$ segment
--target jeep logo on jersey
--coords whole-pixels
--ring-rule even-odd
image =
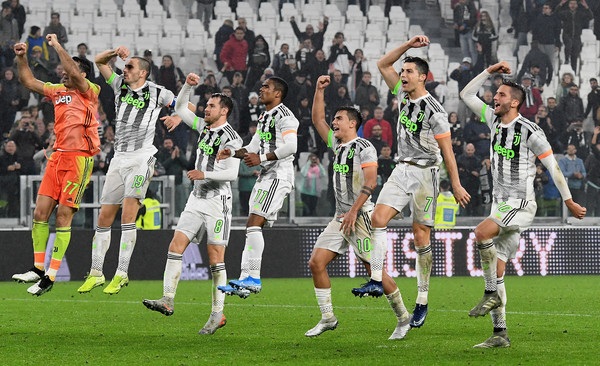
[[[127,94],[127,95],[121,98],[121,102],[123,102],[133,106],[134,107],[138,109],[140,109],[144,108],[146,104],[144,100],[142,99],[134,99],[131,94]]]
[[[412,133],[416,132],[418,127],[417,123],[414,122],[410,120],[408,116],[406,115],[405,111],[401,111],[399,118],[400,123],[404,125],[407,130]],[[419,118],[419,123],[424,117],[424,113],[420,111],[418,118]]]
[[[212,155],[214,152],[214,148],[203,141],[201,141],[197,147],[203,151],[205,155]]]
[[[61,104],[68,104],[72,101],[72,97],[69,95],[64,95],[60,96],[55,99],[55,103],[56,105]]]
[[[349,172],[349,166],[346,164],[341,164],[335,163],[333,166],[333,171],[338,173],[345,174]]]
[[[498,144],[494,145],[494,151],[500,155],[505,157],[508,160],[510,160],[515,157],[515,153],[513,149],[508,149]]]
[[[270,131],[269,133],[268,131],[266,132],[259,132],[259,136],[260,140],[265,141],[270,141],[272,139],[272,135]]]

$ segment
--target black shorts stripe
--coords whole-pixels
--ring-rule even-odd
[[[269,209],[278,186],[279,180],[280,179],[274,179],[272,183],[265,201],[262,207],[262,211],[266,213],[267,212],[269,212]]]
[[[521,200],[521,203],[518,208],[514,208],[509,211],[509,212],[502,221],[502,223],[508,226],[508,225],[513,218],[514,220],[514,218],[518,212],[527,206],[527,201],[523,200]]]
[[[223,240],[228,241],[229,239],[230,222],[229,217],[229,209],[227,205],[227,196],[225,195],[221,195],[221,198],[223,206],[223,228],[222,226],[223,234]]]

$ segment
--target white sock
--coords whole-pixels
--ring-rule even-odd
[[[177,253],[169,251],[167,256],[167,260],[164,273],[163,280],[163,296],[171,298],[175,298],[176,291],[181,274],[182,270],[182,254]]]
[[[137,232],[136,227],[134,222],[129,224],[121,224],[121,235],[119,255],[119,261],[116,273],[115,274],[123,277],[127,276],[129,264],[133,253],[136,242],[137,236]]]
[[[484,273],[485,287],[486,291],[497,291],[497,251],[492,239],[490,239],[483,242],[477,243],[478,250],[479,250],[481,265]]]
[[[497,288],[498,294],[502,301],[502,305],[499,307],[490,311],[492,321],[494,328],[498,328],[505,329],[507,328],[506,321],[506,306],[507,298],[504,281],[504,277],[497,279]]]
[[[111,227],[97,227],[95,233],[92,243],[92,262],[90,272],[89,274],[92,276],[103,276],[103,266],[105,258],[106,253],[110,246],[111,236]]]
[[[244,251],[247,252],[247,263],[245,269],[241,273],[247,272],[249,276],[256,278],[260,278],[262,255],[264,248],[264,239],[262,233],[262,228],[257,226],[256,226],[246,228],[246,241]],[[245,278],[244,276],[239,279]],[[244,253],[242,255],[244,258]]]
[[[426,247],[416,248],[417,252],[416,269],[417,276],[418,294],[416,301],[417,304],[427,305],[428,301],[428,294],[430,277],[432,266],[432,252],[431,245],[427,243]]]
[[[403,321],[408,319],[410,315],[405,306],[400,292],[398,287],[394,292],[386,296],[389,303],[399,321]]]
[[[318,304],[322,315],[322,319],[326,320],[331,318],[334,316],[331,295],[331,288],[314,288]]]
[[[212,291],[212,312],[217,313],[223,311],[224,305],[225,293],[224,293],[217,289],[218,286],[222,286],[226,285],[227,279],[227,275],[225,265],[225,263],[219,263],[210,266],[212,277],[212,284],[213,282]]]
[[[372,246],[370,263],[371,267],[371,279],[375,281],[381,282],[382,280],[383,265],[387,247],[387,227],[383,228],[374,228],[373,231],[373,246]]]

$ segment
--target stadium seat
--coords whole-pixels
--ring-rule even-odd
[[[140,34],[139,27],[138,25],[132,22],[125,21],[121,21],[116,23],[117,32],[119,36],[128,37],[126,36],[132,37],[132,39],[136,37]]]
[[[348,8],[346,12],[346,18],[347,22],[352,24],[360,30],[363,31],[366,27],[367,20],[366,18],[360,9],[358,5],[348,5]]]
[[[93,30],[93,34],[98,35],[107,35],[110,37],[116,34],[116,29],[117,29],[116,25],[110,22],[94,22],[92,26]]]
[[[51,6],[53,12],[57,12],[61,14],[61,22],[64,22],[70,16],[74,14],[75,5],[75,1],[69,0],[54,0],[50,2]]]
[[[176,35],[180,37],[186,34],[178,20],[174,18],[165,18],[163,21],[163,31],[164,35],[169,36],[176,36]]]
[[[283,3],[282,6],[280,13],[283,22],[289,22],[289,18],[293,16],[297,17],[299,13],[294,4],[290,3]]]
[[[99,8],[99,1],[95,0],[89,0],[85,1],[77,1],[76,6],[75,13],[79,15],[82,14],[91,14],[94,16],[98,16]]]
[[[204,27],[202,23],[199,19],[194,18],[188,20],[186,27],[187,36],[191,38],[199,38],[197,37],[207,38],[208,34],[205,32]]]

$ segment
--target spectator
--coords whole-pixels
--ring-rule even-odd
[[[577,157],[577,147],[572,144],[568,144],[565,157],[558,161],[559,166],[564,175],[567,180],[568,185],[574,201],[579,202],[584,202],[585,194],[585,188],[584,181],[586,177],[586,172],[583,160]]]
[[[19,41],[20,37],[17,20],[14,17],[12,13],[12,9],[8,1],[4,1],[2,4],[2,9],[0,15],[0,69],[4,69],[5,67],[9,67],[13,65],[13,60],[15,56],[13,49],[12,50],[14,44]]]
[[[532,30],[532,48],[535,41],[540,51],[548,56],[553,69],[556,69],[558,65],[558,51],[561,46],[560,38],[561,30],[561,20],[553,13],[551,4],[548,2],[542,5],[542,12],[535,17],[532,23],[531,32]],[[552,73],[547,73],[548,77],[547,80],[550,81]]]
[[[467,216],[481,216],[478,207],[480,205],[479,188],[479,172],[481,168],[481,161],[475,154],[475,146],[470,143],[465,146],[465,151],[456,158],[460,181],[462,186],[464,187],[471,196],[471,200],[464,208],[461,212]]]
[[[579,119],[572,122],[567,129],[565,134],[564,132],[562,136],[564,138],[563,142],[564,146],[573,145],[575,146],[577,150],[576,154],[581,160],[585,161],[589,153],[589,149],[591,137],[591,133],[583,130],[583,122]]]
[[[383,186],[387,181],[390,176],[396,165],[396,161],[392,158],[392,150],[390,146],[384,143],[381,149],[380,154],[378,158],[377,179],[377,186],[371,198],[371,200],[375,203],[377,202],[377,198]]]
[[[462,154],[464,150],[463,143],[463,130],[461,126],[461,123],[458,118],[458,114],[455,112],[450,112],[448,115],[448,121],[450,125],[451,138],[453,151],[456,157]]]
[[[498,38],[493,22],[488,11],[484,9],[480,9],[480,18],[477,22],[473,31],[472,37],[474,41],[480,44],[481,46],[483,61],[483,67],[487,67],[492,64],[496,63],[495,58],[495,53],[493,49],[493,42],[497,40]]]
[[[563,132],[557,130],[554,125],[551,117],[549,117],[547,107],[543,105],[540,105],[536,114],[534,118],[534,122],[544,131],[545,135],[553,150],[557,152],[562,151],[561,145],[558,142],[560,135]]]
[[[538,205],[538,210],[541,216],[551,217],[552,216],[562,216],[562,199],[560,193],[547,169],[543,165],[538,167],[538,171],[536,175],[536,179],[539,179],[542,185],[542,190],[541,201]]]
[[[307,64],[314,63],[315,57],[314,53],[315,51],[310,38],[308,38],[303,41],[300,49],[296,52],[295,59],[297,61],[298,65],[301,70],[305,70],[308,68]]]
[[[87,64],[90,70],[90,73],[85,77],[91,81],[95,79],[96,72],[95,71],[94,62],[91,62],[93,61],[87,59],[88,47],[85,43],[79,43],[77,46],[77,56],[79,60],[79,62]]]
[[[562,135],[567,128],[566,118],[561,110],[557,106],[557,100],[553,97],[549,97],[547,100],[547,106],[548,116],[553,124],[554,128],[558,133],[556,141],[557,148],[553,151],[561,152],[564,150],[564,146],[561,141],[563,136]]]
[[[247,27],[247,23],[246,19],[242,17],[238,17],[238,28],[242,28],[244,31],[244,38],[246,41],[248,45],[248,51],[250,52],[253,50],[256,37],[254,32]]]
[[[247,216],[249,213],[249,202],[254,184],[256,183],[257,178],[260,174],[262,167],[259,165],[252,167],[248,167],[241,159],[238,174],[238,186],[240,205],[240,216]],[[251,124],[248,135],[244,137],[244,146],[250,142],[251,138],[256,131],[256,124]]]
[[[19,217],[19,201],[20,194],[19,189],[20,185],[18,176],[23,175],[21,160],[17,153],[17,146],[15,142],[11,140],[7,140],[4,144],[3,154],[0,155],[0,183],[2,186],[2,190],[0,190],[0,199],[6,202],[7,209],[6,214],[7,217]]]
[[[51,69],[48,63],[44,60],[42,47],[38,46],[34,46],[31,51],[31,57],[28,59],[29,65],[36,79],[46,82],[51,81]],[[39,94],[38,97],[42,97]]]
[[[153,61],[153,55],[151,50],[147,49],[143,52],[143,57],[150,65],[150,72],[148,76],[148,80],[156,83],[159,77],[159,68]]]
[[[371,135],[368,139],[373,145],[375,148],[378,157],[381,153],[381,149],[382,151],[383,146],[389,146],[382,138],[382,129],[381,125],[374,125],[371,129]]]
[[[477,22],[477,10],[472,0],[460,0],[454,8],[453,13],[454,29],[458,30],[460,45],[463,57],[468,57],[476,64],[478,56],[472,36],[473,30]]]
[[[38,151],[33,155],[33,159],[36,166],[36,170],[40,172],[39,175],[44,175],[46,167],[48,162],[48,158],[52,155],[54,143],[56,142],[56,137],[53,133],[48,136],[46,147],[43,149]],[[46,140],[42,140],[45,142],[46,144]],[[97,155],[93,157],[96,158]]]
[[[162,225],[162,217],[161,213],[160,202],[156,194],[149,188],[146,192],[144,200],[142,201],[136,217],[136,228],[140,230],[157,230],[161,229]]]
[[[309,100],[312,100],[312,88],[307,80],[307,73],[303,70],[299,70],[294,73],[294,80],[290,83],[288,83],[289,90],[287,96],[284,101],[284,104],[293,111],[297,111],[300,105],[300,101],[304,98],[309,98]]]
[[[35,128],[28,109],[21,110],[21,118],[18,123],[17,128],[14,129],[9,138],[15,142],[17,146],[17,154],[21,167],[21,171],[23,175],[32,175],[37,173],[33,159],[33,156],[35,152],[43,147],[43,143],[35,131]]]
[[[45,27],[43,34],[44,39],[49,34],[56,34],[58,41],[63,48],[67,42],[68,44],[68,37],[66,28],[61,24],[60,19],[60,14],[54,11],[51,15],[51,19],[49,25]],[[53,47],[49,48],[50,59],[53,64],[59,64],[59,58]]]
[[[469,143],[474,145],[475,149],[475,154],[481,159],[490,153],[490,130],[487,124],[481,122],[475,119],[471,119],[465,126],[463,130],[464,142]]]
[[[596,126],[591,141],[591,152],[585,161],[584,165],[587,173],[586,192],[587,199],[586,200],[586,207],[590,216],[600,217],[600,149],[598,143],[600,140],[598,136],[600,133],[600,126]]]
[[[543,89],[544,85],[550,85],[553,75],[554,69],[551,61],[547,54],[540,49],[537,41],[532,41],[530,50],[525,57],[516,79],[520,81],[525,73],[529,73],[535,76],[535,72],[531,70],[537,68],[537,80],[534,80],[534,86]]]
[[[309,104],[309,99],[305,94],[300,98],[299,105],[293,111],[299,122],[299,126],[297,132],[297,139],[298,137],[296,156],[296,161],[298,161],[300,154],[304,152],[309,152],[316,153],[315,146],[313,139],[315,131],[314,132],[312,121],[312,114],[311,107]]]
[[[273,69],[271,68],[266,68],[263,73],[263,74],[260,79],[256,82],[250,91],[258,94],[260,92],[260,88],[261,88],[264,81],[271,77],[275,75]]]
[[[33,25],[30,29],[30,33],[27,38],[25,43],[28,45],[28,58],[32,57],[32,53],[33,47],[38,46],[42,48],[42,57],[46,62],[50,61],[49,49],[46,42],[45,38],[41,35],[41,28]]]
[[[272,66],[271,66],[275,74],[279,74],[279,72],[282,66],[286,64],[287,59],[292,59],[295,57],[289,51],[289,45],[286,43],[282,43],[280,47],[280,51],[274,56]]]
[[[310,39],[315,50],[322,49],[324,44],[323,39],[328,26],[328,17],[324,16],[323,22],[319,23],[319,32],[315,33],[312,25],[308,24],[305,29],[305,32],[301,32],[299,29],[294,16],[290,17],[290,22],[294,32],[299,42],[303,42],[305,39]]]
[[[347,84],[348,79],[350,71],[350,61],[354,62],[354,57],[347,47],[344,43],[344,34],[341,32],[337,32],[334,37],[333,44],[330,48],[328,62],[333,65],[332,67],[336,70],[340,70],[342,77],[342,83]]]
[[[266,110],[263,104],[259,102],[259,98],[258,94],[254,92],[250,92],[246,103],[244,103],[240,113],[240,135],[247,135],[249,130],[250,126],[257,124],[259,116]],[[246,147],[246,144],[242,145]]]
[[[200,95],[202,99],[206,94],[208,94],[212,95],[212,94],[220,91],[220,90],[217,86],[216,78],[215,78],[214,74],[208,72],[204,78],[204,83],[198,86],[195,90],[195,94]]]
[[[437,229],[451,229],[455,227],[456,223],[456,215],[459,210],[459,204],[457,203],[455,198],[450,190],[451,187],[449,181],[444,179],[440,181],[439,187],[440,191],[436,200],[437,201],[434,223],[434,227]]]
[[[561,98],[566,95],[567,95],[571,86],[574,85],[574,78],[573,74],[569,72],[566,72],[562,74],[560,82],[555,93],[555,95],[557,103],[560,103]]]
[[[370,139],[372,134],[372,128],[375,126],[381,126],[382,130],[382,140],[389,146],[393,146],[393,136],[391,124],[387,121],[383,119],[383,109],[380,107],[376,107],[374,111],[374,117],[366,122],[363,129],[363,135],[365,139]]]
[[[502,75],[500,74],[495,74],[492,78],[492,83],[490,87],[490,91],[491,91],[493,95],[495,95],[498,89],[502,84],[504,79]]]
[[[206,32],[209,32],[209,25],[212,18],[213,10],[215,4],[215,0],[196,0],[197,4],[197,9],[196,18],[202,20],[202,23]]]
[[[315,52],[315,57],[314,64],[307,64],[307,71],[310,76],[310,80],[313,81],[317,80],[320,75],[324,75],[328,74],[329,68],[329,64],[326,58],[323,50],[317,49]]]
[[[162,58],[162,64],[159,69],[157,83],[163,86],[177,95],[182,86],[185,81],[185,76],[181,69],[174,64],[172,56],[168,55],[164,55]]]
[[[457,81],[458,85],[458,91],[460,92],[480,71],[476,70],[472,67],[473,63],[471,57],[464,57],[460,66],[450,73],[450,78]],[[467,107],[461,99],[459,102],[458,111],[457,111],[459,120],[466,120],[468,114]]]
[[[240,107],[237,101],[233,100],[233,91],[231,86],[226,86],[222,88],[222,93],[232,99],[233,105],[233,109],[227,119],[228,123],[234,128],[234,130],[238,131],[240,127]]]
[[[349,80],[349,88],[351,99],[355,100],[356,96],[356,90],[362,81],[363,76],[364,72],[368,72],[369,71],[367,63],[362,49],[356,49],[354,52],[354,61],[352,62]]]
[[[12,13],[15,19],[17,20],[19,38],[20,40],[24,32],[24,25],[26,21],[26,11],[23,5],[20,4],[19,0],[10,0],[9,2],[11,7]]]
[[[531,74],[527,73],[522,76],[521,85],[525,92],[525,99],[520,108],[519,111],[521,115],[531,121],[534,121],[537,112],[539,107],[543,104],[540,91],[536,88],[532,86],[533,78]]]
[[[241,109],[248,101],[248,95],[249,93],[248,88],[245,84],[243,75],[237,71],[233,76],[233,81],[230,86],[232,91],[232,99],[235,100]],[[247,132],[247,128],[241,135],[243,136]]]
[[[329,108],[330,113],[334,111],[339,107],[344,106],[349,106],[353,105],[353,104],[349,96],[348,89],[344,84],[338,84],[337,89],[337,93],[332,99],[331,104],[325,103]]]
[[[222,26],[219,28],[214,37],[215,44],[214,53],[216,59],[216,63],[219,70],[223,69],[223,63],[220,58],[221,51],[224,45],[230,38],[230,37],[234,32],[233,21],[229,19],[225,19]]]
[[[559,103],[558,107],[563,113],[566,118],[567,123],[571,123],[575,121],[581,121],[584,115],[583,101],[579,95],[579,90],[578,85],[572,84],[569,89],[568,94],[563,97]]]
[[[301,170],[302,182],[299,186],[299,190],[301,194],[301,199],[303,203],[303,216],[316,216],[316,211],[318,200],[324,187],[323,184],[327,176],[327,172],[320,162],[320,160],[316,154],[310,154],[306,163]]]
[[[247,69],[247,61],[246,63],[249,47],[248,43],[244,38],[245,32],[242,27],[238,27],[230,37],[228,41],[224,44],[220,54],[220,59],[223,64],[221,70],[223,74],[229,80],[229,84],[233,82],[233,75],[236,71],[242,73],[245,77]]]
[[[264,71],[269,65],[271,62],[269,46],[265,39],[262,35],[258,35],[255,39],[254,44],[254,48],[250,50],[250,53],[248,59],[248,67],[249,69],[246,78],[246,82],[248,86],[254,85],[260,78]]]
[[[379,106],[380,102],[379,93],[376,87],[371,84],[371,80],[372,76],[369,71],[363,71],[362,78],[356,90],[355,104],[359,104],[360,108],[365,108],[369,109],[370,114],[374,113],[375,108]]]
[[[585,0],[581,0],[580,4],[577,0],[562,0],[557,8],[557,16],[561,19],[563,32],[562,34],[564,47],[565,58],[564,63],[571,64],[572,69],[577,73],[577,63],[581,50],[582,45],[581,40],[582,29],[587,28],[587,24],[593,19],[593,15],[588,6]]]
[[[530,30],[530,26],[535,10],[534,0],[510,0],[509,11],[512,21],[511,28],[517,41],[515,45],[514,56],[517,56],[517,52],[520,46],[528,46],[527,35]]]
[[[184,208],[187,198],[187,193],[183,184],[183,172],[188,164],[185,154],[178,147],[174,145],[172,138],[166,137],[163,142],[163,146],[156,154],[157,161],[164,167],[166,175],[173,175],[175,178],[175,216],[179,217]]]
[[[392,151],[397,151],[397,132],[398,134],[397,128],[399,117],[399,106],[398,99],[395,95],[390,105],[388,105],[384,111],[384,115],[383,119],[390,122],[392,128],[393,140],[393,144],[391,145]]]
[[[491,211],[492,201],[493,179],[491,169],[491,162],[489,156],[484,156],[481,163],[481,168],[479,171],[479,179],[480,193],[481,203],[480,214],[484,216],[489,215]]]
[[[19,85],[18,81],[15,77],[13,68],[5,68],[2,77],[0,80],[0,139],[3,139],[7,138],[10,131],[13,126],[20,101],[19,94]]]
[[[592,113],[592,117],[595,124],[597,126],[599,125],[599,121],[598,110],[600,106],[600,90],[598,87],[598,82],[596,78],[592,78],[589,80],[591,89],[587,96],[587,104],[584,116],[586,119],[591,111]]]

